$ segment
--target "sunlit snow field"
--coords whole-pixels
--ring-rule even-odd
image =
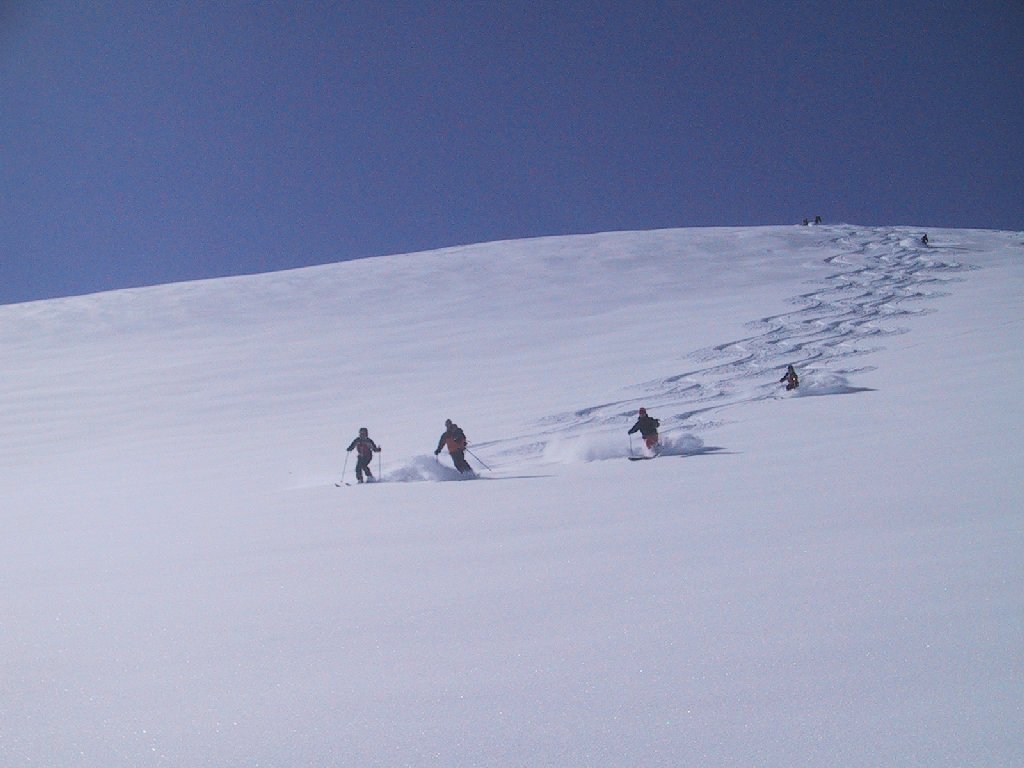
[[[155,287],[0,307],[0,665],[0,766],[946,766],[1024,766],[1024,408],[1024,234],[983,231],[921,229],[812,226],[670,230],[501,242],[271,274]],[[448,417],[466,429],[478,477],[461,477],[433,452]],[[343,451],[363,425],[383,448],[371,466],[386,482],[352,488],[354,459]],[[641,405],[662,421],[663,454],[654,461],[626,462],[641,446],[627,434]],[[778,382],[790,362],[803,384],[790,394]]]

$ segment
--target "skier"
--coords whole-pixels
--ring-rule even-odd
[[[358,457],[355,469],[357,483],[364,483],[364,473],[368,482],[373,482],[375,479],[370,469],[373,452],[380,452],[381,448],[368,435],[368,429],[364,427],[359,429],[359,436],[352,441],[346,450],[350,452],[355,449]]]
[[[646,448],[652,452],[656,451],[659,440],[658,428],[660,423],[659,420],[649,416],[645,408],[641,407],[638,413],[638,418],[635,424],[628,430],[628,434],[632,434],[639,431],[644,440]]]
[[[468,442],[465,432],[456,424],[448,418],[445,422],[446,429],[439,439],[434,455],[438,457],[443,447],[447,447],[455,467],[460,473],[473,472],[472,468],[464,457]]]
[[[796,389],[799,385],[799,381],[798,376],[793,365],[791,364],[787,366],[787,371],[779,381],[779,383],[786,382],[786,390],[789,391]]]
[[[922,244],[927,246],[929,243],[929,239],[927,233],[926,233],[922,236],[921,240]]]

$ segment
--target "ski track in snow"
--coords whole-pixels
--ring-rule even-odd
[[[881,236],[870,230],[849,229],[836,234],[831,243],[843,251],[824,260],[837,271],[811,283],[817,287],[788,300],[799,308],[746,323],[753,334],[692,352],[688,357],[700,364],[691,369],[627,387],[627,397],[545,417],[517,438],[475,445],[511,462],[540,458],[551,461],[589,461],[623,456],[622,426],[633,418],[641,405],[661,420],[662,454],[689,455],[720,450],[706,447],[698,434],[725,423],[725,412],[733,406],[778,398],[849,394],[869,390],[849,384],[852,376],[875,369],[867,364],[858,365],[856,359],[884,348],[882,339],[908,331],[892,322],[933,311],[920,302],[949,294],[942,286],[964,279],[958,274],[978,268],[942,258],[942,254],[960,249],[954,245],[925,245],[909,231],[893,231]],[[800,373],[800,388],[790,394],[777,382],[790,362]]]

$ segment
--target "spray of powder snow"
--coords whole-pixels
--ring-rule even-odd
[[[620,435],[604,433],[552,439],[546,446],[543,453],[544,460],[551,463],[577,463],[616,459],[631,455],[638,456],[647,454],[642,440],[634,437],[630,454],[630,443]],[[658,455],[671,455],[680,456],[699,453],[705,445],[701,439],[689,433],[682,433],[671,435],[661,434]]]
[[[801,373],[799,388],[791,394],[796,397],[804,397],[824,395],[851,394],[859,392],[871,391],[870,388],[850,386],[848,378],[840,374],[822,370],[809,369]]]
[[[422,455],[415,457],[405,465],[393,471],[387,473],[385,479],[392,482],[429,482],[458,481],[474,479],[477,475],[461,474],[449,464],[444,464],[433,456]]]

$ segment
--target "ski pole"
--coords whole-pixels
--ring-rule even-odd
[[[344,476],[346,472],[347,468],[347,462],[349,457],[349,453],[347,452],[346,451],[346,455],[343,469],[342,478],[341,478],[344,483]]]
[[[467,446],[466,451],[478,461],[482,465],[489,471],[494,471],[474,453]]]
[[[382,460],[381,453],[382,452],[378,451],[378,479],[382,479]]]
[[[632,456],[634,455],[632,434],[629,434],[629,442],[630,446],[629,451],[629,455]]]

